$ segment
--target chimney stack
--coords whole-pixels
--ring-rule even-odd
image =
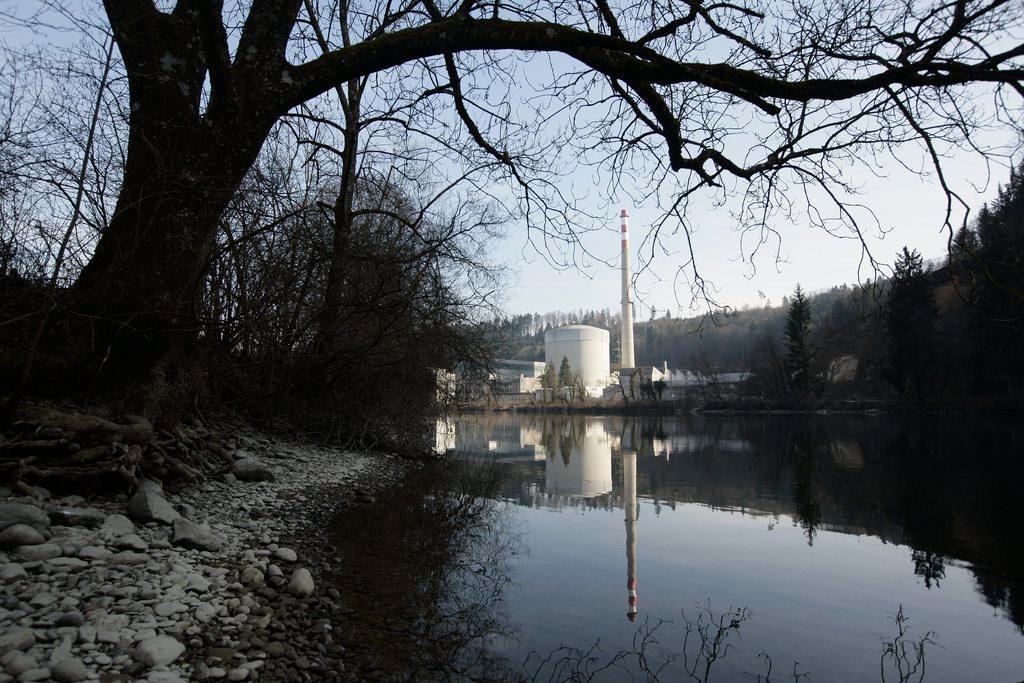
[[[621,213],[621,275],[622,279],[621,306],[621,368],[635,368],[633,329],[633,306],[631,265],[628,227],[629,223],[628,209],[622,208]]]

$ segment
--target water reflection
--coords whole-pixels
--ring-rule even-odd
[[[736,630],[730,614],[742,615],[744,635],[727,661],[718,662],[716,680],[738,680],[763,671],[762,651],[786,667],[796,660],[819,680],[872,680],[884,651],[900,667],[901,640],[884,640],[894,614],[910,615],[916,638],[937,630],[940,646],[928,659],[929,672],[939,680],[1008,680],[1024,668],[1020,637],[1024,617],[1024,558],[1017,490],[1024,467],[1022,431],[1013,423],[976,419],[794,418],[639,418],[503,414],[473,415],[438,427],[438,450],[459,454],[458,460],[428,467],[374,504],[343,513],[332,531],[343,549],[345,568],[336,586],[353,612],[343,630],[364,663],[360,678],[407,680],[508,680],[522,677],[524,655],[532,652],[562,671],[616,663],[600,680],[621,680],[627,673],[650,678],[643,656],[614,660],[618,653],[636,649],[637,628],[649,635],[667,618],[677,622],[657,630],[667,651],[686,654],[679,635],[702,626],[679,620],[680,611],[714,602],[718,627]],[[694,660],[684,657],[664,670],[661,680],[683,679]],[[644,564],[644,611],[639,610],[638,564]],[[623,577],[626,584],[626,620],[621,609]],[[638,542],[641,515],[644,526],[643,557]],[[597,654],[590,646],[598,641],[609,648]]]
[[[637,531],[639,511],[636,486],[636,451],[628,450],[623,452],[623,481],[625,516],[627,568],[627,587],[628,597],[627,618],[635,623],[638,611],[637,576]]]
[[[510,564],[521,550],[519,532],[495,499],[502,475],[496,468],[434,465],[420,469],[373,504],[351,508],[336,518],[331,533],[344,562],[334,583],[347,616],[339,623],[344,644],[357,655],[352,661],[360,668],[355,672],[361,680],[508,680],[507,667],[495,643],[514,635],[503,596],[510,585]]]
[[[912,569],[927,589],[940,589],[949,563],[968,566],[985,601],[1024,627],[1024,541],[1019,532],[1018,486],[1024,475],[1024,433],[1011,422],[984,418],[785,417],[702,418],[698,416],[637,418],[503,413],[474,415],[450,424],[448,449],[472,457],[516,464],[501,492],[508,501],[537,508],[625,509],[630,581],[635,581],[635,550],[638,498],[651,501],[656,516],[665,507],[696,503],[714,509],[767,517],[769,528],[784,517],[803,530],[807,545],[813,546],[822,531],[875,537],[885,542],[910,546]]]

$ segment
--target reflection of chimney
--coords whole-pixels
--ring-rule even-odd
[[[628,210],[624,208],[621,211],[621,275],[622,279],[621,306],[621,367],[626,368],[635,367],[633,329],[633,306],[629,236],[628,230],[629,222]]]
[[[627,618],[631,621],[636,621],[638,612],[637,576],[637,530],[638,508],[636,484],[636,477],[637,455],[635,451],[625,451],[621,454],[623,458],[624,500],[626,535],[628,605]]]

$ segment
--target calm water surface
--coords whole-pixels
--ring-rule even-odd
[[[771,681],[793,680],[794,671],[816,681],[879,681],[901,681],[897,666],[929,681],[1024,681],[1024,540],[1020,501],[1024,470],[1024,430],[1012,422],[970,418],[794,417],[644,418],[478,414],[438,425],[438,447],[457,457],[419,472],[372,504],[343,512],[331,529],[346,564],[337,585],[349,610],[344,641],[362,649],[363,676],[370,679],[587,680],[663,680],[705,680],[764,680],[771,658]],[[895,615],[902,609],[904,636]]]

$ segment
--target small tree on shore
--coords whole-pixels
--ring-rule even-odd
[[[563,357],[558,374],[558,382],[561,387],[566,388],[571,388],[574,384],[573,379],[573,375],[571,366],[567,357]]]
[[[555,371],[553,364],[549,362],[547,364],[544,372],[540,379],[542,388],[544,389],[544,400],[548,400],[548,390],[554,390],[558,388],[558,376]]]
[[[809,337],[811,314],[811,306],[799,283],[789,303],[785,326],[786,357],[785,361],[790,392],[800,401],[806,400],[811,393],[811,363],[813,356],[813,351],[810,345]]]
[[[935,341],[935,325],[938,314],[932,286],[925,274],[923,259],[919,252],[904,247],[894,266],[894,272],[887,302],[886,320],[889,337],[889,362],[892,383],[902,396],[911,393],[919,400],[924,397],[931,383],[931,366],[934,361]]]

